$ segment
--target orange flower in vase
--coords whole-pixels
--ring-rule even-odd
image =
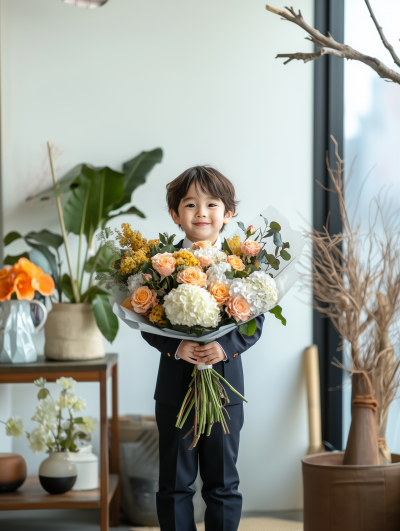
[[[0,271],[0,301],[10,300],[13,292],[15,292],[18,300],[32,300],[36,290],[44,296],[53,294],[55,285],[51,276],[44,273],[42,269],[23,257],[19,259],[17,263],[10,268],[6,268]]]

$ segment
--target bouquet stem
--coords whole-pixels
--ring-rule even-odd
[[[194,407],[194,424],[184,437],[185,439],[194,431],[193,440],[189,448],[191,450],[195,447],[202,434],[210,435],[214,423],[220,421],[224,434],[229,434],[229,428],[224,415],[224,411],[229,420],[229,415],[224,406],[230,402],[226,392],[220,381],[221,380],[235,393],[246,402],[249,402],[238,392],[216,371],[210,366],[201,367],[197,364],[194,368],[191,381],[177,418],[176,427],[182,429],[193,407]]]

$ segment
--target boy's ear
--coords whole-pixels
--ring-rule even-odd
[[[233,211],[229,211],[225,214],[223,222],[224,224],[228,224],[231,220],[233,216],[234,212]]]
[[[179,225],[180,223],[180,219],[177,213],[172,209],[170,210],[170,214],[175,224]]]

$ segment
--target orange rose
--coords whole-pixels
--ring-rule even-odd
[[[208,255],[202,255],[197,257],[198,261],[199,259],[200,266],[204,268],[210,266],[212,263],[212,257]]]
[[[205,249],[211,247],[211,245],[212,245],[210,241],[206,240],[207,241],[199,241],[194,243],[191,248],[192,250],[201,249]]]
[[[146,286],[142,286],[135,290],[131,297],[131,303],[133,311],[139,314],[145,314],[149,310],[158,304],[157,295],[155,291],[150,289]],[[125,308],[127,306],[124,304]]]
[[[235,296],[228,300],[225,308],[227,313],[229,317],[233,317],[237,322],[242,321],[247,321],[251,316],[251,308],[249,303],[242,297]]]
[[[11,300],[11,295],[14,290],[14,282],[10,274],[10,267],[0,270],[0,301],[2,302],[6,300]]]
[[[203,272],[201,268],[197,266],[189,267],[181,271],[177,275],[177,283],[196,285],[201,287],[205,285],[207,281],[207,275]]]
[[[256,256],[260,253],[261,249],[261,247],[258,242],[257,242],[253,240],[247,240],[241,244],[241,251],[248,256]]]
[[[132,303],[131,299],[131,295],[130,297],[126,298],[123,303],[122,306],[125,307],[125,308],[133,311]]]
[[[169,276],[174,272],[175,268],[176,260],[171,253],[158,253],[151,258],[153,267],[157,272],[164,276]]]
[[[236,270],[241,271],[245,269],[245,266],[241,259],[238,256],[234,255],[228,255],[227,257],[227,261],[231,266],[232,268]]]
[[[221,283],[216,281],[214,281],[209,284],[208,289],[208,290],[213,297],[214,297],[217,302],[218,306],[220,306],[224,304],[228,301],[229,297],[229,286],[226,284]]]

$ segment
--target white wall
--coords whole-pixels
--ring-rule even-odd
[[[274,60],[276,53],[311,50],[300,29],[265,11],[265,0],[151,0],[112,0],[100,10],[87,10],[70,7],[57,0],[2,0],[3,156],[5,231],[49,228],[59,232],[55,203],[36,206],[24,202],[25,197],[51,183],[47,168],[43,169],[46,140],[52,140],[64,154],[56,161],[61,173],[80,162],[116,167],[143,149],[164,148],[164,161],[152,172],[148,184],[137,191],[134,201],[149,217],[145,220],[133,217],[129,221],[150,238],[162,229],[171,232],[175,229],[165,208],[165,184],[192,164],[212,163],[234,181],[240,201],[240,219],[246,222],[270,203],[287,215],[294,227],[302,223],[296,211],[311,220],[312,180],[312,64],[292,63],[284,68],[281,60]],[[302,350],[311,343],[311,309],[298,301],[294,289],[284,300],[284,313],[289,322],[285,329],[272,316],[266,320],[263,337],[254,348],[243,356],[248,400],[239,463],[245,510],[295,509],[302,505],[300,460],[307,448],[307,415]],[[153,395],[159,356],[139,336],[122,326],[115,343],[106,350],[119,353],[120,413],[154,413]],[[13,412],[22,414],[28,425],[32,410],[33,389],[13,386]],[[91,414],[98,414],[98,392],[95,384],[80,384],[77,390],[88,399]],[[43,456],[31,456],[25,441],[13,444],[27,459],[32,474]],[[313,0],[299,0],[297,6],[308,20],[313,21]],[[284,0],[277,0],[274,5],[284,7]],[[11,253],[21,250],[16,244]],[[44,338],[38,338],[39,348]]]

